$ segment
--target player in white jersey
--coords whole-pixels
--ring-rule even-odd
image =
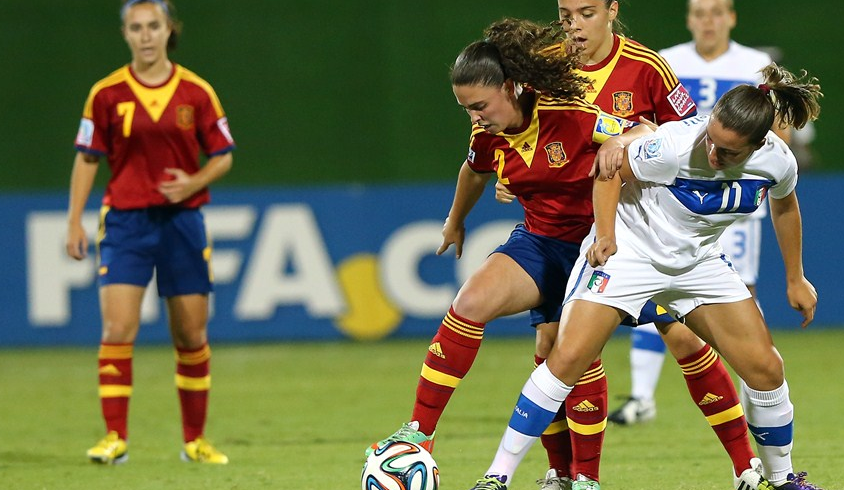
[[[736,25],[736,15],[732,0],[688,0],[687,25],[693,40],[660,51],[689,92],[698,107],[698,115],[710,114],[715,103],[724,93],[738,85],[757,85],[763,80],[760,70],[772,62],[771,57],[766,53],[740,44],[731,39],[731,31]],[[630,357],[631,375],[631,397],[607,417],[610,421],[624,425],[651,420],[656,416],[655,392],[665,355],[665,346],[654,324],[641,325],[632,332]],[[755,299],[755,286],[758,276],[761,245],[761,220],[767,216],[767,206],[763,203],[756,212],[738,220],[721,235],[721,244]],[[780,131],[779,136],[787,137],[787,131]]]
[[[756,457],[732,470],[736,490],[803,490],[818,489],[792,472],[790,458],[793,412],[782,362],[758,307],[718,243],[720,233],[735,220],[754,211],[769,196],[773,221],[784,262],[789,303],[803,315],[804,328],[813,320],[817,299],[815,289],[803,275],[801,219],[795,189],[797,178],[796,160],[787,146],[769,130],[776,116],[797,128],[818,115],[820,88],[812,79],[806,84],[773,63],[763,71],[765,84],[735,87],[717,102],[711,115],[662,125],[653,135],[636,140],[624,149],[624,136],[605,144],[598,157],[603,179],[596,180],[594,190],[595,223],[591,236],[583,241],[580,273],[570,275],[558,339],[547,361],[534,370],[523,389],[492,465],[473,489],[506,490],[519,463],[553,417],[578,380],[627,314],[637,318],[646,301],[653,299],[720,352],[746,384],[750,396],[746,410],[763,423],[768,440],[788,442],[766,457],[766,478],[762,474],[762,462]],[[615,167],[600,164],[620,157],[620,171],[613,177]]]

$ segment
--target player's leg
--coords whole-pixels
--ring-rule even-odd
[[[123,211],[102,207],[100,215],[100,225],[98,235],[98,267],[99,297],[102,322],[102,336],[98,355],[99,397],[107,434],[98,444],[88,450],[87,455],[91,461],[108,464],[125,462],[128,458],[128,410],[133,387],[133,347],[140,325],[141,305],[146,286],[152,277],[154,265],[145,239],[150,235],[147,216],[144,211]]]
[[[483,488],[484,483],[494,479],[509,485],[516,468],[532,445],[546,429],[576,384],[600,353],[602,348],[626,313],[608,306],[581,300],[575,300],[566,304],[563,310],[560,335],[548,360],[537,368],[523,388],[493,462],[483,478],[477,482],[476,488]]]
[[[700,410],[727,452],[735,468],[741,468],[754,457],[747,431],[747,426],[735,387],[729,373],[715,350],[705,343],[687,327],[677,322],[660,326],[667,346],[679,364],[693,402]]]
[[[175,380],[181,410],[184,447],[181,456],[183,460],[192,462],[227,464],[228,458],[212,446],[205,437],[209,395],[211,384],[211,351],[207,339],[207,327],[209,307],[208,295],[213,289],[209,265],[211,257],[203,216],[198,210],[175,210],[162,212],[163,232],[157,263],[157,279],[159,295],[166,298],[170,331],[176,355]]]
[[[91,461],[107,464],[121,463],[128,460],[128,410],[133,387],[132,367],[134,342],[139,328],[141,303],[144,295],[144,287],[125,284],[111,284],[100,287],[100,300],[103,325],[102,337],[98,355],[98,369],[99,397],[107,435],[86,453]]]
[[[416,391],[416,397],[410,422],[405,424],[394,434],[375,443],[366,450],[366,454],[392,440],[406,440],[420,444],[430,451],[433,447],[433,439],[437,424],[454,391],[470,369],[476,357],[482,341],[486,323],[496,318],[528,310],[540,302],[541,298],[537,284],[513,258],[502,253],[493,253],[462,287],[430,343],[422,368]]]
[[[566,479],[570,479],[572,475],[571,469],[572,461],[572,441],[566,419],[565,407],[561,407],[549,426],[541,436],[541,441],[546,451],[549,463],[549,469],[542,483],[542,488],[554,488],[555,485],[560,486],[564,485]],[[551,351],[556,338],[559,327],[559,322],[540,324],[536,326],[536,333],[535,368],[544,363]]]

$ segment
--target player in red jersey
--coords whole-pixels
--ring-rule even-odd
[[[559,50],[539,50],[560,42],[564,33],[559,26],[543,27],[524,21],[506,20],[489,27],[485,40],[466,47],[457,59],[451,74],[454,93],[473,121],[469,153],[459,173],[453,204],[443,229],[443,243],[436,253],[441,254],[454,244],[458,259],[462,253],[465,220],[491,178],[496,177],[516,194],[525,211],[524,224],[517,226],[506,243],[497,248],[461,288],[431,343],[423,365],[412,416],[395,434],[372,445],[367,453],[393,440],[411,441],[432,449],[436,425],[452,394],[473,363],[481,343],[486,323],[500,317],[530,309],[532,325],[545,325],[558,322],[566,282],[582,241],[593,223],[590,173],[598,143],[610,134],[618,134],[634,123],[601,112],[597,107],[582,100],[586,80],[575,73],[576,61]],[[605,385],[602,365],[597,361],[583,379],[584,386]]]
[[[559,17],[568,34],[568,41],[554,48],[579,53],[584,63],[578,72],[589,79],[584,99],[598,105],[606,112],[635,121],[641,117],[660,123],[682,119],[696,114],[695,104],[664,59],[648,48],[619,34],[622,29],[618,16],[618,2],[613,0],[558,0]],[[680,365],[693,400],[707,419],[735,465],[745,464],[752,453],[738,396],[727,371],[716,352],[685,327],[652,303],[639,319],[640,328],[656,328],[652,322],[657,323],[671,351]],[[549,470],[540,486],[547,490],[558,490],[563,484],[560,478],[575,478],[574,486],[580,488],[596,488],[599,475],[600,452],[607,419],[607,394],[605,378],[602,383],[593,383],[587,387],[579,383],[541,439],[549,458]],[[543,362],[554,345],[558,324],[537,325],[537,363]],[[505,185],[499,181],[496,185],[496,198],[502,202],[511,202],[514,198]],[[641,409],[640,417],[653,416],[648,407],[636,407]]]
[[[98,245],[98,269],[102,323],[102,337],[98,356],[100,401],[108,435],[86,453],[91,462],[113,464],[128,460],[128,408],[132,387],[133,346],[139,329],[141,304],[147,286],[155,271],[159,296],[165,297],[176,358],[176,384],[181,406],[184,445],[181,456],[184,461],[225,464],[229,459],[206,440],[204,434],[210,385],[210,349],[207,341],[208,293],[213,289],[209,265],[211,251],[200,206],[209,202],[208,186],[230,170],[234,145],[221,104],[211,86],[200,77],[168,59],[168,50],[174,48],[180,25],[175,19],[172,3],[162,0],[127,0],[121,9],[122,31],[133,60],[94,85],[86,101],[76,143],[77,152],[71,177],[66,252],[78,261],[87,257],[88,239],[80,221],[102,157],[106,157],[111,173],[102,203]],[[199,152],[209,157],[201,167]]]

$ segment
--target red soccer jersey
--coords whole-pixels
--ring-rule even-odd
[[[491,135],[478,126],[473,126],[467,161],[473,170],[480,173],[496,172],[499,180],[518,198],[525,211],[525,226],[530,232],[569,242],[580,243],[588,233],[593,221],[592,192],[593,180],[588,174],[593,165],[598,144],[632,126],[630,122],[601,112],[598,107],[579,101],[563,101],[542,96],[535,101],[532,116],[526,119],[524,126],[515,130]]]
[[[232,150],[234,145],[221,104],[211,86],[195,74],[175,63],[170,78],[162,84],[154,87],[145,85],[136,78],[128,65],[117,70],[94,85],[86,102],[75,146],[79,151],[107,157],[111,173],[102,204],[121,209],[134,209],[171,204],[157,189],[159,182],[173,178],[165,172],[165,168],[179,168],[192,175],[200,169],[199,156],[200,149],[208,156],[223,154]],[[195,209],[209,201],[209,193],[206,187],[178,205]]]
[[[605,112],[637,122],[640,115],[661,125],[664,122],[684,119],[696,114],[696,107],[693,101],[668,64],[659,54],[629,39],[614,34],[614,44],[609,56],[600,63],[582,67],[579,73],[591,79],[592,83],[587,88],[585,99],[597,105]]]

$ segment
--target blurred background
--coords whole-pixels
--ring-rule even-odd
[[[474,238],[474,254],[459,262],[433,255],[468,139],[468,118],[455,101],[448,80],[449,65],[463,46],[481,37],[484,26],[507,15],[551,22],[558,14],[551,0],[474,2],[433,0],[419,2],[263,1],[182,0],[175,3],[184,28],[173,58],[210,82],[221,99],[238,146],[234,170],[213,188],[214,204],[208,208],[209,226],[216,235],[215,265],[218,283],[212,332],[224,339],[343,337],[374,339],[390,335],[431,334],[460,284],[522,214],[517,207],[496,205],[488,192],[468,224]],[[128,50],[120,35],[119,0],[81,0],[68,4],[48,0],[0,1],[0,37],[3,74],[0,78],[0,130],[7,156],[0,168],[0,202],[4,235],[0,344],[86,343],[98,337],[94,262],[70,263],[63,256],[64,218],[74,139],[83,103],[92,84],[129,60]],[[842,267],[825,259],[840,248],[835,227],[842,216],[834,197],[843,182],[837,132],[844,79],[834,37],[843,9],[840,3],[737,0],[738,25],[732,36],[742,44],[774,50],[789,70],[804,68],[820,79],[825,95],[810,156],[803,158],[800,194],[805,220],[807,274],[818,286],[822,300],[834,297]],[[620,15],[629,36],[656,50],[688,40],[684,0],[620,1]],[[794,326],[797,316],[785,305],[779,254],[768,223],[759,292],[772,326]],[[839,321],[831,306],[819,308],[819,325],[834,325]],[[513,319],[501,332],[529,333],[525,317]],[[148,323],[164,322],[153,299],[145,309]],[[88,232],[93,232],[99,195],[91,198]],[[141,337],[151,342],[166,339],[166,330],[158,328]],[[103,163],[97,179],[101,186],[109,175]]]

